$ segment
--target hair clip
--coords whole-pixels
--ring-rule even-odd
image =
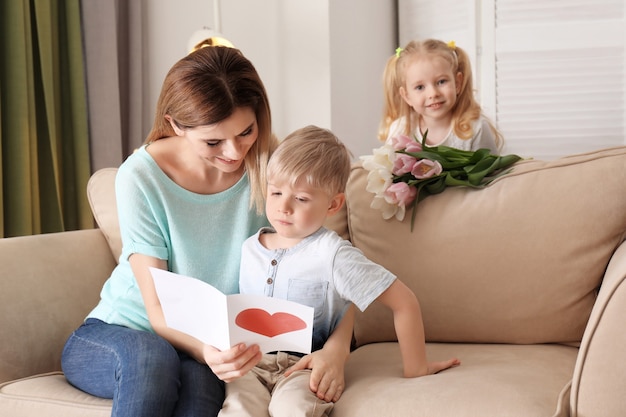
[[[454,40],[452,40],[447,43],[447,46],[454,51],[456,50],[456,45]]]
[[[403,50],[403,48],[402,47],[398,47],[397,49],[396,47],[395,53],[396,57],[399,57],[401,53]]]

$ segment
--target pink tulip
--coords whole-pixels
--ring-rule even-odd
[[[393,164],[392,173],[399,176],[410,172],[417,161],[415,157],[405,154],[399,153],[401,154],[396,154]]]
[[[387,201],[392,204],[397,204],[397,205],[406,207],[409,204],[416,198],[417,192],[416,188],[410,186],[404,182],[399,182],[393,184],[387,188],[385,192],[385,196]]]
[[[443,170],[441,164],[437,161],[426,159],[421,159],[414,165],[411,171],[412,175],[419,179],[426,179],[441,174]]]
[[[420,143],[414,139],[408,136],[404,135],[398,135],[391,138],[392,146],[396,151],[401,150],[408,152],[422,152],[422,147]]]

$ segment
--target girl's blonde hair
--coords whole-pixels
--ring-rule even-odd
[[[453,44],[434,39],[427,39],[422,41],[412,40],[403,48],[399,48],[398,52],[388,59],[383,75],[384,102],[383,115],[379,130],[379,139],[383,141],[387,140],[391,123],[395,120],[402,117],[407,121],[404,133],[408,135],[415,131],[418,120],[412,116],[413,110],[400,96],[400,88],[406,84],[406,67],[418,56],[434,56],[441,57],[449,63],[453,74],[462,73],[462,80],[456,102],[452,110],[453,130],[456,136],[462,139],[471,139],[473,132],[472,123],[481,117],[482,110],[474,95],[473,78],[469,57],[463,49]],[[496,138],[496,144],[499,148],[502,144],[502,137],[491,121],[487,120]]]
[[[218,123],[230,117],[236,109],[244,107],[252,108],[256,116],[259,136],[245,157],[244,163],[251,187],[251,206],[255,207],[258,213],[262,213],[264,206],[263,195],[266,184],[266,168],[271,153],[276,146],[276,140],[271,131],[271,114],[265,88],[254,66],[238,49],[222,46],[212,46],[196,50],[177,62],[166,75],[157,104],[154,124],[145,141],[146,145],[162,138],[174,136],[175,132],[166,118],[169,115],[173,122],[183,130]]]
[[[346,185],[350,174],[351,159],[350,153],[342,142],[329,130],[310,125],[292,132],[282,141],[270,159],[268,167],[268,177],[269,181],[286,180],[293,186],[302,183],[314,188],[322,190],[330,196],[345,192]]]
[[[383,74],[383,91],[384,95],[383,110],[383,117],[379,125],[379,131],[378,136],[379,140],[385,142],[389,134],[389,129],[392,122],[400,117],[400,108],[403,100],[399,92],[400,85],[398,82],[396,74],[396,62],[399,54],[394,54],[387,60]]]

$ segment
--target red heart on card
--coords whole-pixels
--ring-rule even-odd
[[[256,333],[271,337],[286,333],[304,329],[306,328],[306,323],[298,317],[288,313],[282,312],[271,314],[262,309],[253,308],[240,311],[236,318],[235,322],[239,327]]]

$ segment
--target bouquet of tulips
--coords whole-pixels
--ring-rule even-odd
[[[399,220],[403,220],[407,209],[413,209],[411,223],[412,230],[418,203],[430,195],[441,193],[449,186],[463,186],[477,188],[483,188],[496,178],[508,172],[508,168],[522,158],[516,155],[503,156],[491,154],[489,149],[481,149],[474,151],[467,151],[445,146],[429,147],[426,143],[427,131],[421,143],[416,139],[403,135],[396,136],[388,143],[374,150],[372,155],[362,156],[363,166],[369,172],[366,190],[375,194],[371,207],[382,211],[383,218],[388,219],[394,217]]]

